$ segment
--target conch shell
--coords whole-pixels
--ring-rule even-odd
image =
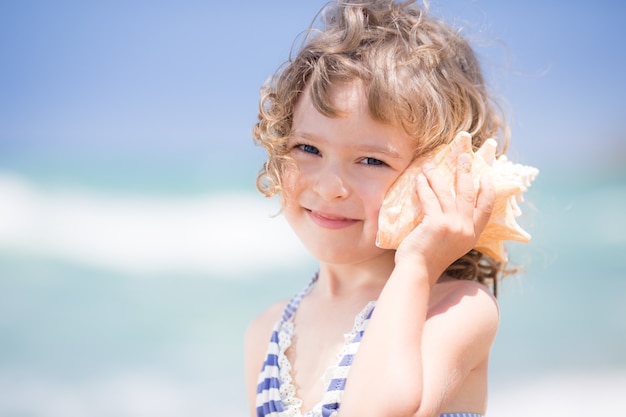
[[[460,132],[451,143],[445,146],[429,159],[434,165],[433,169],[438,170],[449,182],[453,186],[455,182],[457,160],[460,153],[468,153],[472,158],[472,172],[475,190],[479,185],[480,175],[486,172],[491,174],[494,182],[496,194],[493,210],[489,222],[480,236],[474,249],[492,257],[501,262],[507,262],[507,256],[503,240],[512,240],[527,243],[531,236],[519,226],[515,219],[522,214],[517,202],[522,201],[522,193],[526,191],[539,172],[536,168],[510,162],[505,156],[495,157],[497,142],[492,139],[487,139],[476,153],[472,153],[471,136],[468,132]],[[380,211],[378,220],[379,226],[376,244],[381,248],[396,249],[404,238],[422,221],[424,214],[416,189],[416,176],[422,169],[427,158],[417,158],[396,181],[387,192]]]

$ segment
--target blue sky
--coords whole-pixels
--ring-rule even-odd
[[[27,0],[0,4],[0,170],[29,171],[36,165],[49,167],[50,173],[74,168],[83,170],[114,163],[166,166],[173,170],[226,165],[247,175],[256,171],[263,153],[251,144],[250,130],[255,119],[259,86],[287,56],[294,37],[305,28],[324,1],[218,2],[190,1],[122,1],[96,2]],[[622,43],[626,38],[626,27],[622,21],[626,6],[618,1],[589,2],[458,0],[432,2],[432,10],[457,26],[467,27],[466,33],[475,40],[496,92],[504,96],[513,121],[512,159],[549,169],[589,163],[593,166],[620,164],[626,156],[626,110],[622,100],[626,92],[626,56]]]

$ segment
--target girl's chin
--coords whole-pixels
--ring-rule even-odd
[[[335,247],[331,244],[321,245],[315,247],[307,246],[308,251],[319,261],[323,263],[337,265],[355,265],[374,260],[381,259],[381,256],[393,252],[376,247],[373,243],[367,247],[360,247],[354,246],[347,248],[345,246],[339,247]],[[393,255],[389,257],[393,261]]]

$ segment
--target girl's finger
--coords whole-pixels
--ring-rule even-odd
[[[440,213],[442,210],[437,196],[430,185],[429,181],[423,173],[419,173],[416,179],[418,196],[425,213]]]
[[[474,183],[471,171],[472,161],[470,155],[466,153],[462,153],[457,160],[456,185],[456,192],[457,196],[456,201],[456,208],[460,215],[468,219],[472,219],[476,201],[476,192],[474,188]]]
[[[453,185],[451,184],[449,179],[447,179],[429,163],[424,165],[423,172],[427,179],[431,189],[437,199],[441,209],[444,212],[449,212],[450,210],[455,208],[455,198]]]
[[[484,230],[488,222],[493,211],[496,193],[493,178],[488,174],[483,174],[480,178],[480,186],[476,201],[476,207],[474,211],[474,216],[473,218],[475,231],[477,236]]]

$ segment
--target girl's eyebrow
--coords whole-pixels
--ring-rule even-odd
[[[374,144],[364,144],[355,148],[366,153],[381,154],[393,159],[401,159],[402,157],[397,150],[390,146],[381,146]]]
[[[361,152],[375,154],[384,155],[393,159],[402,159],[402,156],[394,147],[376,144],[374,139],[369,143],[360,144],[352,148]],[[331,142],[322,137],[304,132],[293,130],[290,136],[312,141],[317,143],[326,144]]]
[[[324,141],[323,138],[317,135],[300,131],[298,130],[292,130],[289,135],[291,137],[298,137],[303,139],[319,141]]]

